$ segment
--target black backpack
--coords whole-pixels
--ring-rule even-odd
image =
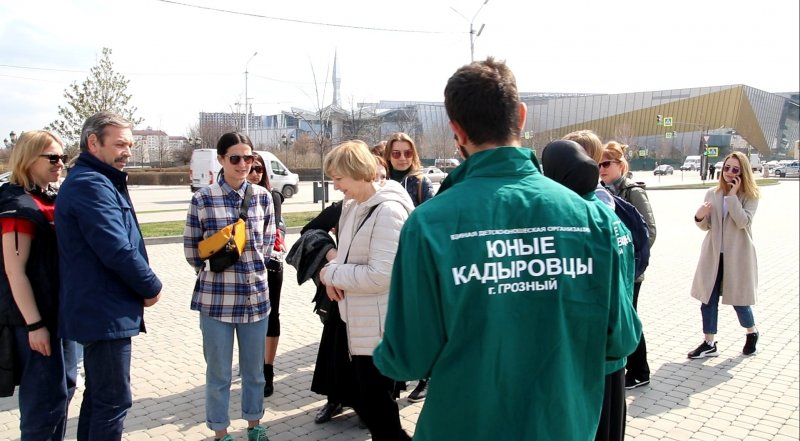
[[[615,204],[615,212],[631,233],[634,248],[635,266],[635,279],[644,273],[649,263],[650,254],[649,235],[647,225],[642,216],[633,204],[619,196],[612,194]],[[627,187],[628,195],[631,187]]]

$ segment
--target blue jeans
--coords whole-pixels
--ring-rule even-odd
[[[722,292],[723,264],[723,255],[720,253],[719,265],[715,282],[711,295],[707,304],[701,304],[701,311],[704,334],[716,334],[718,322],[718,309],[719,299]],[[743,306],[733,306],[738,318],[740,325],[745,328],[751,328],[755,326],[754,318],[751,307],[748,304]]]
[[[264,415],[263,392],[265,383],[263,372],[267,319],[252,323],[228,323],[216,320],[200,312],[200,327],[203,338],[203,352],[207,364],[206,377],[206,423],[208,428],[215,431],[225,430],[230,424],[229,409],[234,333],[236,334],[239,351],[239,371],[242,382],[242,418],[248,421],[260,420]]]
[[[46,356],[30,349],[27,327],[15,326],[16,347],[22,367],[18,396],[20,413],[20,423],[21,441],[56,440],[63,440],[65,435],[68,405],[74,393],[77,373],[74,342],[58,338],[56,332],[50,332],[51,356]]]
[[[84,351],[85,389],[78,422],[77,441],[108,441],[121,440],[125,417],[132,404],[132,398],[130,386],[131,337],[119,339],[82,342]]]

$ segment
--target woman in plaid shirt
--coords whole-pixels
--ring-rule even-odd
[[[234,132],[222,135],[217,144],[218,160],[223,167],[218,182],[200,190],[193,195],[188,213],[184,235],[184,248],[186,259],[198,274],[191,302],[191,309],[199,311],[204,353],[207,365],[206,376],[206,425],[214,431],[216,440],[233,441],[227,430],[230,422],[228,409],[232,374],[233,339],[236,332],[239,349],[239,367],[242,380],[242,418],[248,421],[247,441],[267,441],[266,429],[259,424],[264,412],[263,397],[264,384],[263,367],[265,341],[270,305],[268,296],[266,263],[275,240],[276,232],[272,201],[268,189],[248,183],[246,179],[254,159],[251,140],[245,135]],[[238,219],[244,196],[248,187],[252,187],[252,198],[247,212],[245,249],[237,262],[220,272],[212,272],[206,262],[199,258],[198,243]]]

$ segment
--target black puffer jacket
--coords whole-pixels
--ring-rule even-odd
[[[34,224],[35,230],[30,252],[26,265],[26,273],[30,282],[36,303],[43,320],[52,333],[57,330],[59,277],[57,245],[55,231],[30,195],[21,187],[10,183],[0,187],[0,218],[13,218],[26,219]],[[25,322],[13,298],[7,275],[4,270],[0,279],[0,324],[15,326],[24,326]],[[4,268],[4,258],[0,251],[0,268]],[[0,243],[5,239],[0,236]]]

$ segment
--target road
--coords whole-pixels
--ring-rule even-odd
[[[192,195],[187,186],[131,186],[130,192],[140,223],[165,221],[185,220],[187,208]],[[644,171],[634,172],[634,180],[646,183],[648,188],[665,187],[686,184],[701,183],[699,172],[683,172],[677,169],[673,175],[661,176],[653,176],[652,171]],[[298,194],[283,202],[283,211],[287,213],[295,212],[320,211],[320,202],[314,203],[313,198],[312,182],[300,182]],[[330,184],[329,192],[330,202],[341,200],[341,193],[332,189],[334,185]],[[434,189],[438,190],[440,184],[434,184]]]

